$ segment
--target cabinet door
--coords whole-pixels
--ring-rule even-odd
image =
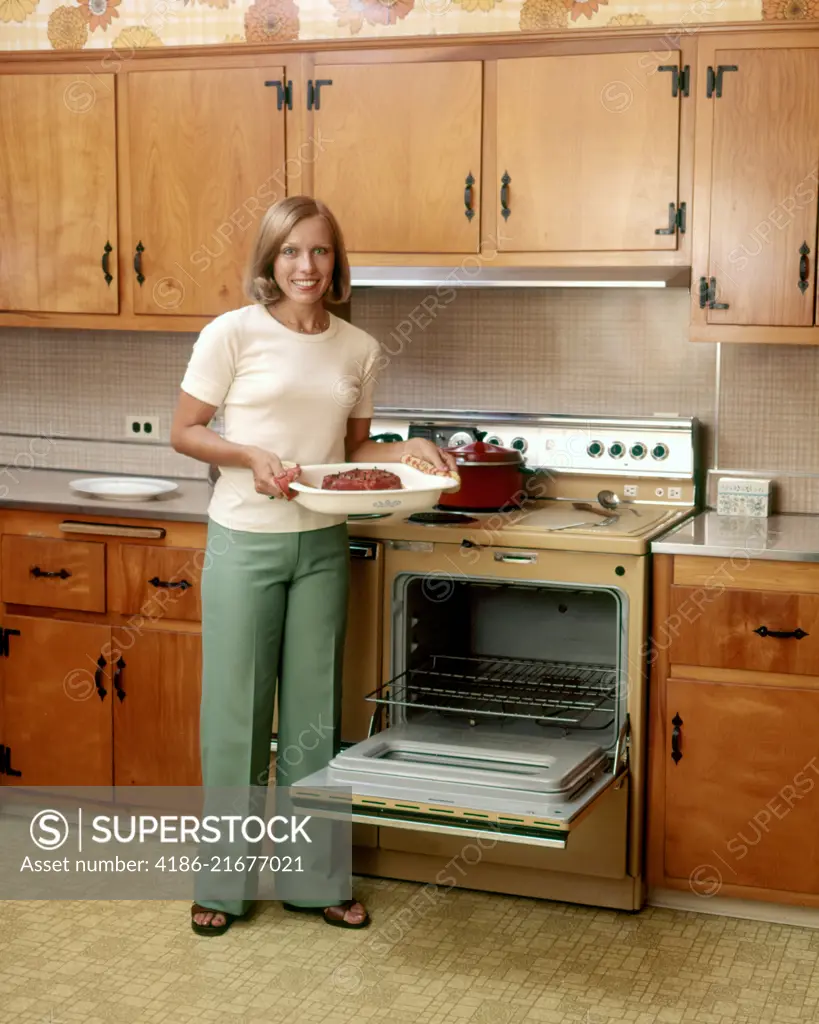
[[[492,188],[498,189],[502,251],[584,251],[675,250],[678,232],[669,228],[670,208],[678,203],[679,125],[680,90],[675,98],[672,72],[658,71],[659,65],[679,67],[679,53],[658,56],[646,52],[498,60],[497,94],[497,160]]]
[[[808,50],[740,50],[715,52],[716,64],[722,70],[720,96],[713,97],[713,137],[708,276],[716,282],[709,302],[727,305],[726,309],[707,307],[708,323],[748,325],[810,326],[814,324],[817,226],[817,183],[819,172],[819,52]]]
[[[114,75],[98,74],[0,75],[0,310],[82,313],[117,313],[117,182]]]
[[[476,61],[375,65],[320,66],[314,70],[318,79],[332,84],[321,85],[319,106],[313,115],[313,132],[316,145],[314,181],[315,196],[328,204],[339,220],[350,252],[389,253],[476,253],[479,243],[479,184],[481,157],[482,65]],[[470,191],[467,178],[475,179]]]
[[[201,784],[199,740],[199,713],[201,689],[201,634],[181,631],[113,629],[112,658],[112,679],[114,755],[114,785],[157,786],[197,786]]]
[[[819,730],[819,689],[796,689],[677,680],[667,682],[665,866],[669,878],[689,879],[695,892],[705,885],[713,896],[721,883],[803,893],[819,893],[819,832],[816,827],[819,804],[819,758],[815,741]]]
[[[11,763],[17,774],[0,774],[3,784],[27,786],[111,786],[112,770],[110,658],[110,627],[101,625],[4,615],[0,627],[12,633],[7,636],[8,656],[0,658],[0,689],[3,693],[3,718],[0,724],[0,741],[11,753]]]
[[[128,115],[131,243],[135,269],[131,279],[136,313],[215,315],[248,303],[243,290],[243,274],[264,210],[285,195],[284,106],[278,111],[276,86],[269,83],[285,81],[282,67],[131,72],[128,76]]]

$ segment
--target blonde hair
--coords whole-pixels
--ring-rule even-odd
[[[246,292],[252,300],[268,305],[276,302],[282,294],[274,278],[274,263],[283,244],[294,227],[302,220],[317,216],[322,216],[330,227],[335,258],[331,285],[324,297],[328,302],[343,303],[349,298],[351,289],[349,264],[341,230],[335,217],[325,204],[311,197],[299,195],[285,198],[271,206],[263,216],[254,246],[247,273]]]

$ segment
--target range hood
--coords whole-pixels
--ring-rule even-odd
[[[687,267],[527,267],[493,266],[488,259],[483,266],[476,255],[472,262],[450,267],[429,267],[413,266],[393,267],[351,266],[351,279],[353,287],[432,288],[662,288],[690,288],[691,270]]]

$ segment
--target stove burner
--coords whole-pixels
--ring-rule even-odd
[[[475,517],[455,512],[434,512],[422,512],[411,514],[408,518],[408,522],[427,524],[470,524],[478,521]]]

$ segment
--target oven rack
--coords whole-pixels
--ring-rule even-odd
[[[433,655],[421,666],[406,670],[368,695],[366,699],[378,704],[471,715],[533,719],[542,724],[595,727],[608,724],[614,717],[617,686],[616,670],[609,666],[511,658],[466,657],[450,655]]]

